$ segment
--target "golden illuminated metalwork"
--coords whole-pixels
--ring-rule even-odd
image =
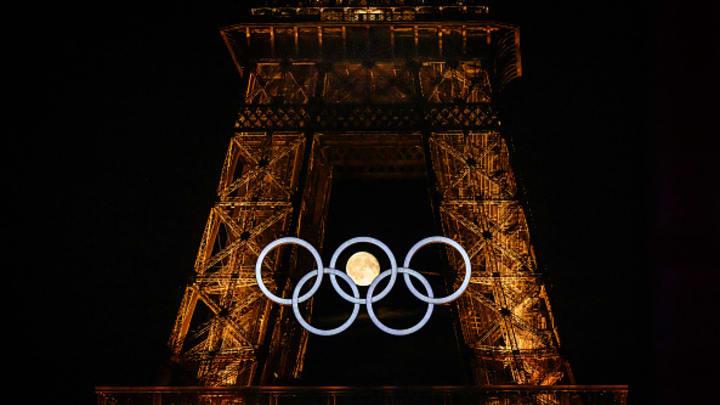
[[[440,217],[444,234],[466,247],[474,265],[470,288],[455,304],[464,343],[473,353],[472,366],[476,385],[515,384],[552,385],[573,380],[566,364],[558,353],[559,341],[549,303],[529,237],[525,210],[518,200],[516,182],[510,164],[508,147],[491,101],[513,79],[521,75],[519,32],[515,26],[487,20],[488,7],[461,5],[442,7],[413,6],[325,7],[321,0],[316,7],[261,7],[251,10],[255,20],[220,30],[244,82],[244,99],[221,173],[217,204],[211,209],[195,265],[195,276],[185,291],[169,343],[177,360],[195,371],[200,382],[209,386],[266,384],[276,378],[296,378],[302,371],[308,333],[297,326],[285,307],[273,310],[254,283],[253,266],[264,244],[282,236],[298,236],[322,248],[332,178],[343,176],[380,177],[430,177],[436,192],[434,206]],[[287,295],[291,286],[281,269],[308,268],[293,254],[285,258],[276,250],[266,260],[267,286]],[[462,278],[462,266],[452,249],[447,250],[448,260]]]

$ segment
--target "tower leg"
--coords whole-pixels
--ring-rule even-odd
[[[198,381],[205,385],[246,385],[251,383],[258,368],[258,355],[262,353],[272,308],[256,287],[254,266],[262,247],[271,241],[292,231],[293,197],[297,192],[306,143],[303,133],[239,133],[231,141],[222,170],[218,193],[219,201],[211,210],[195,264],[195,275],[184,296],[170,340],[170,346],[180,362],[196,370]],[[265,260],[263,274],[266,283],[272,290],[283,284],[288,274],[280,266],[288,260],[275,250]]]
[[[429,140],[432,167],[435,172],[435,190],[440,199],[439,210],[444,234],[466,247],[473,266],[471,283],[466,292],[456,303],[464,341],[474,356],[475,383],[480,384],[553,384],[563,377],[564,364],[558,353],[559,342],[553,328],[552,316],[529,238],[528,228],[523,208],[517,199],[515,181],[509,161],[509,152],[505,141],[498,131],[432,133]],[[450,248],[447,255],[452,267],[461,269],[461,258]],[[458,273],[455,285],[460,285],[462,274]]]
[[[315,246],[322,252],[325,233],[325,226],[332,182],[332,169],[320,151],[322,134],[308,134],[306,138],[309,145],[305,159],[305,164],[301,172],[301,189],[296,198],[296,214],[293,219],[293,234]],[[268,354],[261,373],[256,381],[258,384],[269,385],[291,381],[300,377],[304,364],[305,352],[309,335],[307,330],[299,327],[289,306],[283,306],[273,324],[273,329],[268,344]],[[308,270],[315,267],[314,261],[308,256],[291,255],[288,267],[290,275],[286,280],[284,296],[289,297],[297,280]],[[312,298],[302,312],[308,317],[312,317]]]

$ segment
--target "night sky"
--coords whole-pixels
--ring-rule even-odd
[[[151,385],[170,354],[165,347],[184,287],[190,275],[207,214],[216,200],[215,190],[241,95],[239,77],[217,29],[241,20],[244,3],[223,1],[209,7],[197,1],[148,6],[118,2],[80,6],[56,5],[33,24],[37,39],[29,57],[47,80],[39,119],[28,124],[39,129],[37,136],[22,137],[12,159],[22,184],[10,187],[14,195],[33,195],[21,203],[32,212],[8,248],[19,253],[22,271],[12,277],[17,319],[23,350],[22,380],[47,383],[62,403],[94,403],[94,385]],[[710,13],[662,4],[651,10],[619,2],[577,2],[497,2],[497,19],[520,25],[524,76],[511,85],[500,102],[517,174],[530,210],[531,236],[547,285],[562,344],[562,354],[571,362],[578,384],[630,384],[637,403],[669,402],[678,396],[680,384],[709,382],[710,362],[697,359],[696,348],[714,346],[712,320],[702,314],[717,296],[717,265],[696,252],[717,250],[718,205],[717,183],[705,178],[715,160],[708,123],[715,105],[690,107],[712,84],[714,72],[705,61],[717,48],[709,45]],[[377,206],[373,218],[379,225],[395,219]],[[354,187],[345,185],[333,199],[348,198]],[[31,166],[40,159],[43,169],[37,174]],[[404,185],[411,195],[419,189]],[[378,192],[392,187],[376,185]]]

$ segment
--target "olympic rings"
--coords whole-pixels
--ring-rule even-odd
[[[370,320],[381,330],[389,334],[399,336],[411,334],[422,328],[428,321],[436,304],[444,304],[455,300],[463,293],[469,284],[471,273],[470,259],[463,247],[452,239],[439,236],[434,236],[423,239],[415,244],[406,255],[403,267],[398,267],[394,255],[386,245],[375,238],[367,237],[359,237],[353,238],[340,245],[335,251],[328,268],[324,267],[320,255],[314,247],[302,239],[293,237],[283,237],[272,242],[263,249],[258,257],[255,268],[256,280],[261,291],[272,301],[282,305],[292,305],[296,319],[305,329],[314,334],[325,336],[331,336],[345,331],[357,318],[360,305],[366,305]],[[454,293],[442,298],[435,298],[428,280],[418,272],[408,267],[414,254],[421,248],[431,243],[443,243],[451,246],[459,252],[465,264],[465,276],[460,286]],[[269,291],[262,280],[262,263],[271,249],[286,244],[295,244],[304,247],[311,253],[318,267],[302,277],[293,291],[291,299],[280,298]],[[402,273],[406,285],[415,297],[428,304],[428,308],[421,321],[408,329],[396,329],[385,326],[375,315],[372,305],[387,295],[395,284],[397,273]],[[387,255],[391,265],[390,269],[384,271],[375,278],[368,288],[366,297],[362,298],[353,280],[345,273],[334,268],[342,251],[356,243],[370,243],[382,249]],[[342,325],[333,329],[317,329],[304,320],[300,312],[298,304],[308,300],[316,293],[326,272],[329,276],[334,289],[345,300],[353,304],[352,314]],[[410,281],[410,276],[418,279],[425,288],[427,295],[420,294]],[[353,296],[349,295],[338,285],[336,275],[350,285]],[[299,296],[302,288],[313,276],[317,278],[307,294]],[[380,281],[390,276],[388,284],[379,294],[373,295]]]

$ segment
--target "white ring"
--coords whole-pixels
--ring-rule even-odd
[[[321,257],[315,248],[310,244],[304,240],[294,237],[284,237],[276,240],[267,245],[261,252],[256,262],[255,270],[256,280],[261,291],[272,301],[282,305],[292,305],[292,300],[279,297],[269,291],[262,280],[262,264],[266,255],[275,247],[286,244],[296,244],[308,249],[313,256],[317,264],[317,280],[308,293],[299,298],[298,302],[302,303],[310,298],[319,288],[322,281],[323,269],[324,268]]]
[[[416,251],[428,244],[437,243],[442,243],[447,244],[455,248],[461,255],[465,264],[465,276],[462,283],[458,289],[452,294],[442,298],[434,298],[423,295],[415,289],[410,280],[408,273],[404,273],[404,280],[411,293],[417,298],[425,302],[433,304],[443,304],[451,302],[458,298],[462,294],[469,284],[471,276],[471,265],[469,256],[463,247],[453,240],[442,236],[434,236],[423,239],[415,244],[410,250],[406,256],[403,266],[409,269],[410,262]]]
[[[386,296],[394,286],[397,275],[397,264],[394,255],[387,245],[377,239],[370,237],[355,237],[345,242],[336,249],[331,259],[329,267],[335,269],[336,262],[343,250],[353,244],[360,243],[369,243],[379,247],[385,252],[390,261],[391,269],[391,277],[389,283],[382,292],[372,298],[373,303],[378,301]],[[334,274],[330,273],[330,279],[333,286],[338,293],[340,295],[346,300],[354,304],[366,304],[366,299],[358,299],[347,294],[343,289],[339,287]]]
[[[353,238],[342,244],[334,253],[331,261],[330,268],[324,268],[319,254],[315,248],[307,242],[301,239],[293,237],[285,237],[277,239],[266,246],[261,252],[256,263],[255,270],[256,280],[260,289],[271,301],[284,305],[292,305],[294,314],[300,324],[311,333],[324,336],[330,336],[343,332],[356,320],[361,303],[366,305],[370,319],[381,330],[389,334],[397,336],[408,335],[415,332],[426,325],[431,315],[435,304],[443,304],[455,300],[462,294],[469,284],[471,273],[471,262],[466,252],[457,242],[445,237],[435,236],[423,239],[414,245],[407,254],[402,268],[398,268],[395,257],[387,246],[378,240],[370,237],[359,237]],[[434,298],[432,289],[427,280],[418,272],[409,268],[409,264],[414,254],[424,246],[433,243],[444,243],[452,246],[459,251],[465,262],[466,274],[461,286],[451,295],[441,298]],[[297,244],[309,250],[313,256],[318,266],[315,270],[304,275],[299,281],[292,294],[292,299],[286,299],[276,296],[269,291],[262,280],[262,264],[266,255],[274,248],[286,244]],[[358,289],[356,285],[349,275],[334,268],[336,262],[341,252],[350,245],[361,242],[374,244],[382,249],[387,255],[391,263],[392,268],[384,271],[375,278],[369,287],[366,298],[360,300]],[[373,311],[372,304],[385,297],[394,286],[398,272],[403,273],[405,282],[411,292],[415,297],[428,304],[428,309],[420,322],[410,328],[402,329],[396,329],[388,327],[381,323]],[[340,296],[354,305],[352,314],[342,325],[336,328],[327,330],[315,328],[302,318],[298,304],[310,299],[319,289],[324,273],[328,273],[335,290]],[[428,295],[423,295],[416,290],[410,281],[410,276],[417,278],[426,288]],[[338,284],[335,277],[337,274],[350,285],[353,296],[348,295]],[[307,293],[298,298],[301,288],[314,275],[317,280]],[[390,276],[390,281],[385,289],[374,297],[373,293],[381,280]]]
[[[369,287],[367,294],[367,303],[366,305],[369,316],[371,320],[379,329],[391,335],[400,336],[408,335],[415,332],[424,326],[428,321],[432,313],[434,306],[432,303],[428,303],[428,308],[424,316],[419,323],[409,328],[403,329],[396,329],[388,327],[380,322],[374,313],[372,306],[372,293],[380,280],[384,278],[389,274],[390,270],[386,270],[376,277]],[[426,279],[421,274],[414,270],[405,268],[399,268],[397,272],[405,273],[405,277],[409,277],[411,275],[420,280],[425,287],[430,297],[433,297],[433,293],[430,285]]]
[[[354,306],[352,314],[347,321],[337,328],[327,330],[315,328],[303,319],[298,306],[299,301],[298,298],[299,292],[301,288],[309,278],[316,274],[312,272],[309,272],[299,280],[299,281],[293,292],[292,299],[292,305],[295,316],[299,323],[308,331],[317,335],[326,336],[331,336],[345,331],[355,320],[359,312],[360,305],[356,303]],[[322,272],[333,275],[337,274],[347,282],[351,287],[355,298],[359,297],[359,292],[352,279],[346,273],[333,269],[327,268]]]

